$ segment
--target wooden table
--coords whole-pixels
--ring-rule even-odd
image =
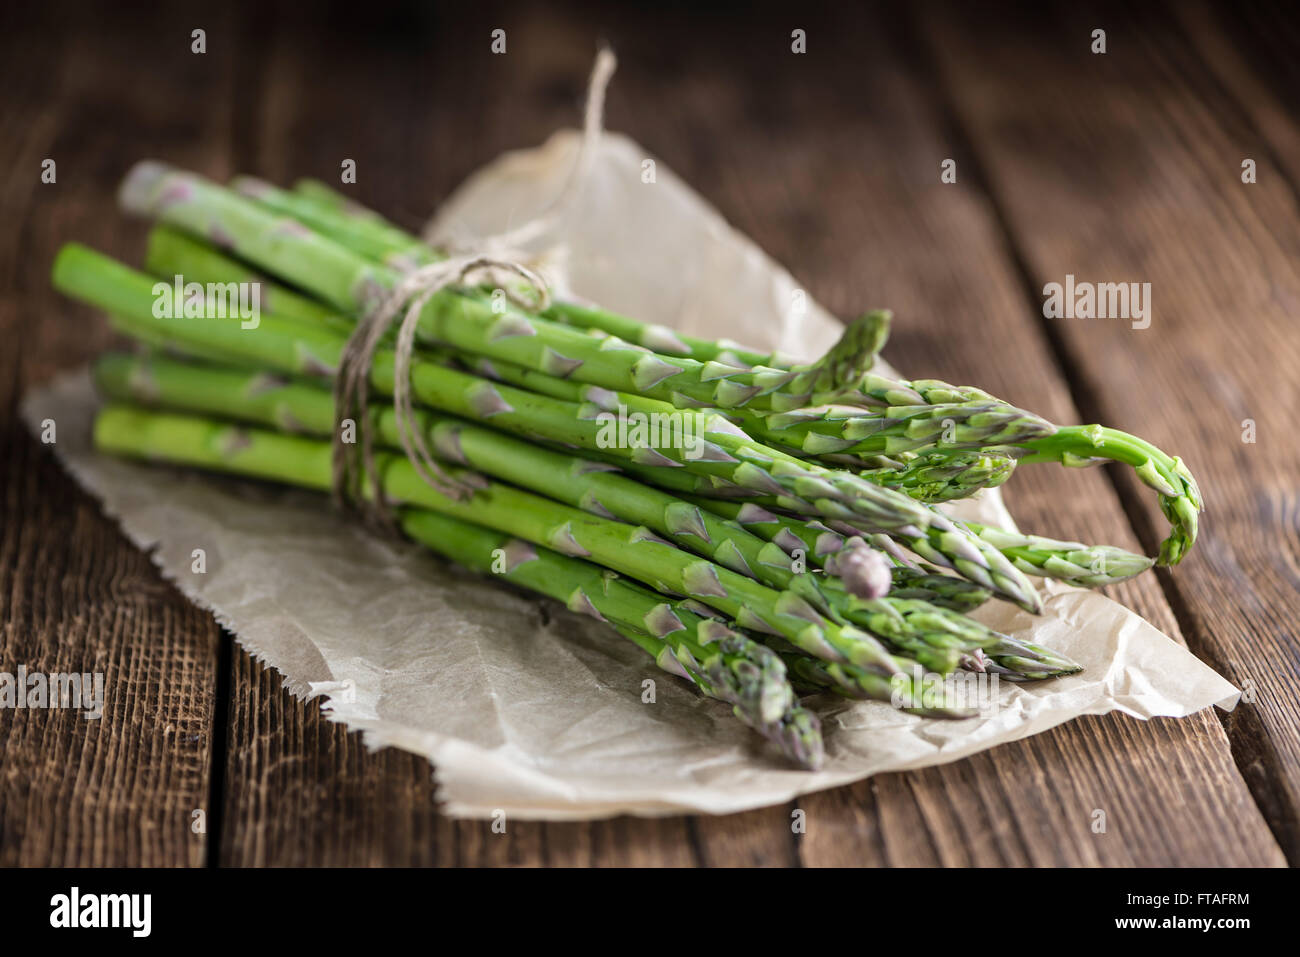
[[[1226,14],[1195,3],[1078,13],[1074,4],[1013,17],[925,6],[819,16],[807,12],[687,14],[688,4],[643,15],[480,7],[451,19],[425,8],[348,3],[335,18],[313,19],[296,4],[267,0],[182,14],[166,3],[113,17],[91,5],[4,12],[0,296],[0,670],[106,671],[110,712],[97,723],[58,710],[0,712],[0,863],[29,865],[586,864],[1281,865],[1300,856],[1299,480],[1300,224],[1299,26],[1260,7]],[[1184,565],[1112,589],[1113,594],[1252,694],[1234,713],[1142,722],[1115,715],[1087,719],[944,767],[886,776],[802,799],[808,833],[791,835],[789,805],[721,818],[619,819],[588,824],[513,823],[507,835],[438,815],[428,764],[399,750],[376,752],[299,701],[170,586],[16,420],[21,393],[109,345],[105,323],[52,293],[46,275],[55,248],[73,238],[136,260],[145,230],[114,210],[114,187],[134,159],[157,156],[222,179],[242,170],[277,180],[336,176],[343,157],[358,162],[357,197],[415,227],[466,174],[506,149],[533,145],[576,117],[596,40],[614,42],[622,63],[609,96],[607,122],[645,145],[800,278],[814,297],[841,316],[888,304],[898,315],[887,356],[909,373],[975,383],[1061,422],[1101,420],[1181,453],[1199,476],[1208,504],[1201,541]],[[1153,497],[1126,472],[1025,467],[1007,491],[1025,527],[1151,551],[1164,531]],[[1154,321],[1143,331],[1121,321],[1044,319],[1041,287],[1070,273],[1083,280],[1151,282]],[[490,30],[507,30],[507,55],[490,53]],[[791,53],[791,29],[807,30],[807,54]],[[206,29],[207,53],[191,53],[192,29]],[[1094,28],[1106,29],[1107,53],[1090,53]],[[57,182],[39,181],[44,158],[57,161]],[[956,184],[939,181],[944,160],[956,160]],[[1254,159],[1258,182],[1242,183],[1242,160]],[[1094,809],[1107,812],[1106,834],[1092,832]]]

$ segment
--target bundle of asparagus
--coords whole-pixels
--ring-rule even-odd
[[[991,630],[965,614],[994,597],[1038,612],[1034,576],[1095,588],[1149,569],[1154,560],[1107,546],[1058,541],[955,521],[934,505],[1001,484],[1023,463],[1087,464],[1104,458],[1127,463],[1158,493],[1173,529],[1157,560],[1175,564],[1194,541],[1201,497],[1183,463],[1134,437],[1098,426],[1063,428],[978,390],[932,380],[898,381],[871,371],[891,318],[876,311],[849,325],[837,346],[812,364],[680,334],[587,304],[559,301],[531,309],[507,289],[465,283],[430,292],[419,310],[415,350],[400,359],[390,330],[364,371],[372,394],[389,397],[409,380],[416,432],[456,491],[431,484],[420,463],[403,454],[403,422],[392,406],[374,404],[354,423],[332,393],[353,332],[411,271],[439,261],[441,253],[314,180],[285,190],[242,176],[228,187],[155,163],[138,164],[119,196],[125,209],[156,218],[142,272],[74,243],[63,247],[52,269],[57,289],[106,311],[113,326],[143,348],[100,357],[95,378],[106,403],[95,422],[95,445],[104,452],[339,493],[338,450],[361,434],[374,455],[354,486],[361,499],[394,506],[393,521],[408,537],[468,568],[497,576],[600,620],[731,711],[803,767],[817,767],[824,756],[819,724],[799,696],[816,690],[885,701],[923,716],[964,717],[972,712],[924,688],[927,676],[984,670],[1014,681],[1042,680],[1080,670],[1068,657]],[[226,317],[217,296],[239,286],[255,283],[262,309],[253,322]],[[158,308],[173,279],[192,297],[182,310]]]

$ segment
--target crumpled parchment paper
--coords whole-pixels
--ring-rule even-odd
[[[324,697],[323,709],[377,747],[396,745],[430,759],[446,812],[456,816],[585,819],[619,814],[724,813],[767,805],[883,772],[942,763],[1050,728],[1079,715],[1119,710],[1136,717],[1183,716],[1213,704],[1230,709],[1239,694],[1229,683],[1142,619],[1098,593],[1051,587],[1043,616],[1035,618],[1001,602],[990,602],[978,615],[999,630],[1061,650],[1087,667],[1081,675],[1023,686],[1001,682],[994,706],[962,722],[916,718],[883,704],[820,696],[811,702],[823,719],[829,760],[816,774],[790,769],[720,704],[703,698],[604,626],[558,606],[454,569],[404,543],[380,540],[332,515],[321,496],[119,461],[92,452],[89,431],[97,400],[84,370],[27,396],[22,412],[34,431],[45,418],[56,420],[58,457],[188,597],[214,613],[251,655],[280,671],[293,694]],[[643,182],[644,150],[625,137],[606,133],[592,173],[547,262],[574,292],[618,310],[694,333],[812,357],[833,342],[840,326],[810,300],[800,309],[796,281],[658,162],[654,183]],[[446,203],[432,227],[439,236],[460,240],[494,234],[539,214],[563,186],[576,153],[577,135],[563,131],[539,148],[505,155],[475,175]],[[962,505],[967,517],[1010,523],[996,492]],[[204,549],[206,569],[195,573],[194,549]],[[655,682],[654,703],[644,702],[644,680]]]

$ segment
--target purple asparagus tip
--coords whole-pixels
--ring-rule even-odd
[[[864,599],[876,599],[888,594],[891,584],[891,574],[890,563],[884,554],[868,545],[863,539],[855,537],[848,540],[836,558],[836,569],[846,588],[851,594]]]

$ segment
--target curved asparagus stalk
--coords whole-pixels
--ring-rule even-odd
[[[1167,566],[1179,563],[1195,542],[1203,500],[1197,483],[1181,459],[1169,455],[1140,437],[1100,425],[1056,426],[1000,402],[980,390],[969,387],[957,387],[935,380],[895,382],[868,375],[861,390],[878,403],[890,407],[898,406],[952,403],[990,403],[988,425],[1000,424],[1006,431],[1002,437],[980,443],[977,427],[968,433],[974,447],[1016,456],[1020,464],[1051,462],[1066,466],[1087,466],[1110,460],[1132,467],[1140,480],[1159,494],[1160,507],[1172,527],[1169,535],[1161,544],[1156,563]],[[959,453],[963,443],[921,443],[908,450],[909,438],[896,442],[891,451],[887,441],[888,431],[884,429],[875,449],[867,439],[866,446],[851,451],[887,455],[894,451],[925,450],[939,455]],[[834,434],[811,440],[814,448],[821,442],[828,447],[842,440]],[[923,412],[917,420],[916,430],[922,433],[932,421]],[[825,423],[804,423],[806,429],[826,429]],[[871,427],[875,417],[866,417],[864,428]]]
[[[1202,498],[1194,478],[1181,461],[1137,437],[1100,426],[1054,427],[1029,413],[999,402],[978,388],[953,386],[937,380],[897,381],[867,374],[860,390],[861,405],[880,406],[906,424],[891,433],[881,426],[878,416],[863,416],[856,425],[850,416],[843,427],[847,434],[836,434],[836,425],[815,424],[808,410],[796,410],[788,421],[770,416],[763,438],[820,455],[848,451],[880,455],[927,448],[925,435],[933,436],[936,421],[954,439],[958,428],[966,430],[957,442],[944,442],[945,453],[967,447],[1015,446],[1026,462],[1050,461],[1069,466],[1111,459],[1132,466],[1141,480],[1159,493],[1161,507],[1173,529],[1160,548],[1159,564],[1178,564],[1195,541]],[[894,480],[887,468],[859,473],[889,486],[905,488],[922,501],[940,501],[959,496],[967,488],[990,486],[1006,479],[1011,469],[1004,461],[981,463],[978,472],[960,471],[957,479],[924,478],[920,475]],[[692,347],[669,331],[617,316],[615,327],[630,340],[652,343],[662,351],[690,355]],[[973,421],[920,411],[914,416],[905,416],[905,408],[974,403]],[[556,306],[570,318],[614,316],[602,310]],[[842,444],[854,438],[855,430],[870,430],[860,440],[865,446],[852,450]],[[717,359],[725,350],[707,351],[711,359]],[[274,302],[283,306],[284,293],[277,293]],[[212,281],[246,281],[218,276]],[[796,435],[780,435],[794,427]]]
[[[1022,462],[1050,461],[1069,466],[1092,464],[1100,460],[1116,461],[1131,466],[1141,481],[1159,493],[1160,508],[1172,526],[1170,535],[1161,543],[1157,563],[1165,566],[1179,563],[1194,543],[1198,533],[1198,518],[1203,502],[1199,488],[1190,472],[1179,458],[1170,456],[1143,439],[1118,430],[1097,425],[1060,427],[1055,434],[1020,444],[1028,453]]]
[[[1104,461],[1113,461],[1130,466],[1141,481],[1158,493],[1161,510],[1171,525],[1170,533],[1160,546],[1156,562],[1163,566],[1178,564],[1195,542],[1203,500],[1195,479],[1180,458],[1171,456],[1144,439],[1116,429],[1094,424],[1079,426],[1051,426],[1048,434],[1017,438],[998,445],[997,452],[1016,455],[1021,463],[1050,462],[1070,467],[1094,465]],[[867,375],[862,392],[882,404],[895,405],[993,400],[988,394],[971,387],[956,387],[933,379],[899,383]],[[910,400],[907,391],[914,393]]]

